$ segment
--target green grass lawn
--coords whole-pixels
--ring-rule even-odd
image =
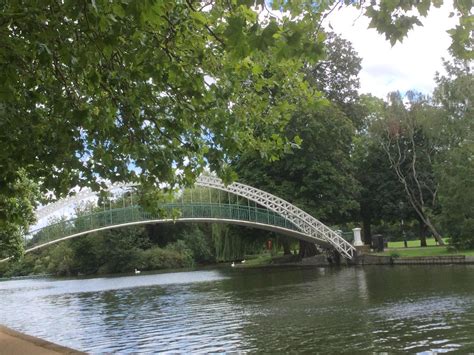
[[[290,263],[295,261],[293,260],[285,260],[289,258],[292,259],[292,256],[284,256],[282,251],[272,253],[266,252],[261,254],[253,255],[246,255],[246,260],[244,264],[236,262],[236,266],[241,267],[255,267],[273,264]],[[280,260],[283,258],[284,260]]]
[[[395,242],[390,241],[389,243],[388,241],[388,247],[391,248],[404,248],[404,242],[402,241],[393,241]],[[420,247],[420,241],[418,240],[408,240],[407,243],[409,248],[412,247]],[[436,246],[436,243],[434,238],[427,238],[427,245],[430,246]],[[444,241],[447,245],[447,242],[448,238],[443,238]]]
[[[474,256],[474,250],[468,250],[456,251],[450,250],[445,246],[436,246],[434,239],[427,239],[428,247],[420,247],[419,240],[409,241],[408,244],[408,248],[405,248],[403,242],[388,242],[388,248],[382,253],[373,253],[372,255],[392,256],[405,257],[432,256],[448,256],[459,255]],[[255,255],[247,255],[245,264],[235,263],[240,267],[256,267],[271,264],[273,258],[284,255],[280,252],[272,256],[270,253],[266,253]],[[447,243],[447,239],[443,240]]]
[[[431,256],[444,256],[461,255],[474,256],[474,250],[462,251],[451,251],[444,247],[426,247],[422,248],[418,247],[416,248],[397,248],[387,249],[382,253],[376,253],[376,255],[380,255],[391,256],[397,255],[400,257]]]
[[[254,266],[268,264],[271,262],[272,258],[271,254],[269,252],[268,254],[264,254],[259,256],[256,258],[246,260],[245,266]]]
[[[408,241],[408,247],[405,249],[403,241],[391,242],[388,243],[388,248],[382,253],[376,253],[376,255],[382,255],[386,256],[397,255],[400,257],[430,256],[442,256],[459,255],[474,256],[474,250],[470,250],[454,251],[450,250],[445,246],[436,246],[435,239],[431,238],[427,240],[427,247],[420,247],[420,241],[416,240]],[[444,239],[445,243],[447,243],[447,239]]]

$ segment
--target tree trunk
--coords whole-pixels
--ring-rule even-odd
[[[425,225],[429,228],[432,233],[438,244],[439,245],[444,246],[445,244],[441,236],[437,231],[430,221],[429,217],[425,217]]]
[[[427,247],[426,236],[426,227],[424,223],[420,218],[419,221],[419,227],[420,245],[422,247]]]
[[[316,247],[317,246],[313,243],[308,242],[299,240],[300,247],[299,250],[299,255],[301,258],[310,257],[320,254]]]
[[[420,234],[420,246],[423,247],[427,247],[426,235],[422,234],[421,236]]]
[[[417,213],[420,220],[430,231],[438,242],[439,245],[445,245],[444,241],[443,241],[441,236],[437,231],[435,227],[431,222],[429,218],[424,211],[424,204],[419,202],[420,201],[416,201],[412,194],[410,194],[410,191],[406,183],[407,182],[404,182],[406,191],[408,196],[408,199],[415,211]]]
[[[420,238],[420,246],[423,247],[427,247],[426,235],[425,237],[425,235],[421,235]]]
[[[362,222],[363,222],[363,228],[364,244],[366,245],[370,245],[372,244],[371,227],[371,222],[369,218],[364,218]]]

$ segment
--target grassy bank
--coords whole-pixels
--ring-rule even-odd
[[[474,256],[474,250],[466,250],[458,251],[450,249],[445,246],[435,246],[434,240],[430,240],[429,247],[420,247],[419,244],[411,243],[408,248],[403,248],[403,241],[401,245],[397,242],[388,244],[390,247],[381,253],[372,253],[372,255],[406,257],[419,257],[442,256],[452,256],[457,255]],[[254,255],[248,255],[244,264],[237,262],[236,267],[258,267],[276,263],[278,264],[277,260],[282,258],[282,253],[273,256],[269,253]]]
[[[274,265],[283,264],[293,263],[300,260],[298,256],[290,255],[283,255],[283,252],[280,251],[272,254],[268,253],[259,254],[255,255],[247,255],[244,263],[237,262],[234,264],[238,267],[257,267],[264,266],[272,264]]]
[[[389,242],[388,243],[388,248],[393,248],[397,249],[400,248],[404,248],[404,242],[402,241],[391,241]],[[415,247],[420,247],[420,240],[411,240],[407,241],[408,248]],[[434,238],[427,238],[426,242],[428,247],[433,246],[437,246],[436,241]],[[448,241],[448,238],[444,238],[443,240],[447,245]]]
[[[401,248],[405,248],[405,244],[404,245],[403,241],[392,242],[388,242],[388,247],[396,249]],[[420,241],[419,239],[417,240],[408,240],[407,242],[408,248],[416,248],[422,246],[420,245]],[[436,246],[436,239],[432,238],[426,238],[426,242],[427,246],[432,247]],[[447,245],[449,239],[447,238],[443,238],[443,240]]]
[[[448,256],[459,255],[474,256],[474,250],[470,250],[456,251],[448,250],[447,247],[435,246],[427,247],[395,248],[386,249],[383,253],[375,253],[375,255],[395,256],[404,257],[427,256]]]
[[[412,240],[407,242],[408,246],[406,249],[403,241],[391,242],[388,243],[388,248],[382,253],[375,253],[375,255],[393,256],[406,257],[429,256],[448,256],[459,255],[474,256],[474,250],[460,250],[462,251],[453,250],[446,246],[437,246],[434,238],[429,238],[431,239],[427,239],[427,247],[420,247],[420,240]],[[447,239],[444,239],[445,243],[447,243]]]
[[[272,256],[270,253],[267,253],[263,254],[247,257],[244,264],[240,264],[238,263],[239,266],[246,267],[254,267],[266,265],[271,264],[272,260]]]

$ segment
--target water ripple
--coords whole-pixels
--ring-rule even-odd
[[[253,270],[218,270],[78,280],[25,280],[0,283],[0,322],[19,330],[68,346],[94,353],[123,352],[172,352],[187,353],[260,352],[267,353],[296,352],[352,353],[356,349],[362,352],[399,352],[422,353],[460,351],[465,352],[474,351],[474,283],[465,283],[467,275],[462,274],[463,288],[453,284],[451,277],[453,270],[449,269],[438,278],[436,286],[426,282],[426,268],[403,269],[384,269],[384,280],[380,279],[380,269],[362,268],[341,269],[303,269]],[[423,279],[422,284],[406,281],[406,277]],[[403,290],[391,286],[401,282],[405,285]]]

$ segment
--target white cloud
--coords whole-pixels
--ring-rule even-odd
[[[345,8],[335,12],[328,17],[326,25],[331,24],[334,31],[352,42],[354,48],[362,59],[362,69],[360,76],[362,93],[370,93],[384,99],[389,91],[399,90],[403,92],[414,89],[429,95],[435,87],[434,76],[437,71],[442,72],[442,58],[449,58],[448,47],[452,41],[446,31],[454,26],[457,20],[456,18],[448,18],[452,8],[450,4],[446,4],[440,9],[432,8],[427,18],[420,18],[424,25],[423,27],[418,26],[408,34],[402,43],[397,43],[393,48],[381,33],[380,35],[375,29],[368,29],[369,20],[365,17],[360,15],[360,11],[352,7]]]

